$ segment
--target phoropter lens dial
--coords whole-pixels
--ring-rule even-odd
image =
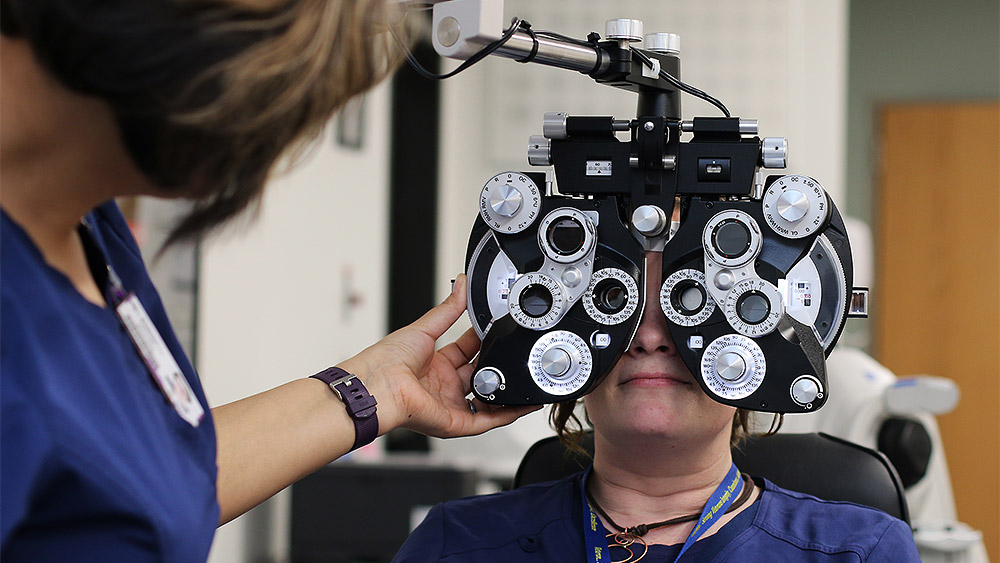
[[[545,330],[553,327],[562,317],[563,311],[569,304],[563,287],[552,277],[536,272],[532,272],[522,276],[511,286],[508,298],[508,305],[511,316],[520,326],[534,330]]]
[[[727,292],[724,304],[724,311],[729,324],[740,334],[751,337],[758,337],[768,334],[774,330],[778,323],[784,310],[781,295],[777,288],[765,280],[756,278],[742,280],[736,284]]]
[[[590,284],[583,300],[585,310],[592,319],[604,325],[617,325],[629,319],[637,309],[639,302],[639,292],[638,285],[633,277],[621,269],[613,268],[605,268],[595,272],[591,277]]]
[[[671,322],[681,326],[693,326],[704,323],[716,309],[716,303],[707,290],[704,273],[695,269],[682,269],[671,274],[662,284],[660,294],[660,306],[664,313]]]
[[[533,318],[540,318],[544,316],[551,310],[553,302],[553,297],[549,289],[544,284],[530,284],[522,291],[518,297],[520,307],[524,313]]]

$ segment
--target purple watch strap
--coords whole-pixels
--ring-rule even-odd
[[[338,367],[330,367],[312,376],[326,383],[341,399],[345,404],[348,413],[355,425],[356,435],[352,451],[373,441],[378,435],[377,403],[375,399],[368,391],[360,379]]]

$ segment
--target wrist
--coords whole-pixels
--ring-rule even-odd
[[[360,357],[363,353],[337,364],[339,368],[357,376],[364,382],[369,392],[378,402],[379,435],[384,434],[402,424],[405,417],[404,411],[399,407],[397,397],[391,382],[384,374],[386,370],[373,368],[364,358]]]
[[[310,377],[324,382],[340,399],[344,403],[347,413],[354,425],[355,437],[351,450],[352,451],[370,443],[379,435],[379,422],[377,400],[368,390],[362,380],[355,374],[350,373],[339,367],[330,367]]]

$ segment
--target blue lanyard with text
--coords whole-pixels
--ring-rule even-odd
[[[691,546],[716,522],[723,516],[741,492],[742,479],[734,463],[726,476],[711,495],[697,521],[695,526],[689,534],[675,560],[676,563]],[[586,495],[587,482],[593,469],[592,465],[584,474],[582,486],[583,519],[584,533],[589,563],[611,563],[611,557],[606,535],[597,515],[588,502]]]

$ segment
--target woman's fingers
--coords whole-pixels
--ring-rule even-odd
[[[455,281],[452,292],[446,300],[426,313],[410,326],[419,330],[434,340],[440,338],[457,320],[466,309],[466,277],[461,273]]]
[[[468,364],[475,357],[479,350],[481,342],[473,329],[470,328],[464,333],[454,342],[444,347],[439,351],[456,369],[463,365]]]

